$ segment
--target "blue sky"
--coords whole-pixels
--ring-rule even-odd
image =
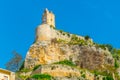
[[[31,44],[34,42],[35,38],[35,28],[39,25],[41,24],[41,20],[42,14],[45,8],[47,8],[55,13],[56,17],[56,25],[57,29],[59,29],[72,33],[84,36],[89,35],[95,42],[100,43],[105,43],[112,44],[115,48],[120,48],[120,4],[119,6],[120,2],[119,0],[0,0],[0,67],[5,68],[5,63],[8,62],[12,55],[13,54],[11,54],[14,50],[21,54],[25,57],[28,50]]]

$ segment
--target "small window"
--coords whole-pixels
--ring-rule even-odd
[[[4,76],[4,80],[8,80],[8,76]]]

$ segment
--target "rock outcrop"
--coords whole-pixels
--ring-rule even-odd
[[[104,65],[114,65],[114,61],[111,54],[108,50],[104,50],[99,47],[96,47],[93,43],[91,39],[90,38],[90,42],[85,41],[87,42],[87,44],[86,45],[74,44],[69,44],[70,40],[71,41],[73,34],[68,34],[71,36],[69,36],[66,34],[63,35],[64,32],[60,33],[59,31],[52,28],[50,28],[50,26],[46,24],[43,24],[37,28],[37,33],[36,41],[30,48],[26,56],[25,63],[25,68],[33,68],[37,65],[42,64],[49,64],[65,60],[70,60],[75,63],[82,68],[93,69],[98,69],[100,67],[104,67]],[[84,37],[78,36],[76,35],[77,38],[81,40],[85,40]]]
[[[37,65],[41,65],[43,67],[39,67],[37,70],[30,72],[30,76],[31,75],[39,73],[44,74],[48,74],[57,79],[54,80],[63,80],[68,77],[72,76],[69,80],[86,80],[84,79],[92,80],[97,79],[95,78],[99,77],[99,80],[103,80],[101,79],[105,76],[100,76],[95,77],[93,74],[88,71],[83,75],[87,76],[86,78],[82,78],[82,74],[80,72],[80,68],[84,69],[93,70],[106,70],[108,66],[114,67],[114,60],[111,54],[106,47],[106,50],[96,46],[97,45],[93,43],[92,39],[87,39],[87,40],[83,37],[72,34],[64,34],[67,32],[61,32],[52,28],[50,28],[50,26],[46,24],[43,24],[37,28],[38,32],[37,30],[36,42],[32,45],[27,53],[24,66],[25,69],[34,69]],[[72,67],[59,64],[53,64],[62,61],[66,60],[73,62],[77,67]]]
[[[45,77],[50,79],[44,79],[45,80],[120,80],[115,77],[119,77],[115,74],[114,74],[116,69],[114,68],[115,63],[114,59],[107,47],[100,46],[100,45],[93,42],[92,39],[87,36],[85,37],[80,36],[59,30],[53,29],[56,27],[51,27],[51,25],[46,24],[48,20],[46,20],[46,17],[51,19],[51,17],[47,17],[47,13],[45,17],[46,22],[43,23],[37,27],[36,32],[36,39],[35,41],[29,49],[26,56],[23,69],[19,71],[18,75],[23,77],[24,79],[24,80],[28,79],[29,80],[38,80],[38,78],[43,78],[39,80],[41,80]],[[117,61],[116,64],[117,66]],[[32,76],[35,75],[34,77]]]
[[[36,65],[43,64],[49,64],[65,60],[70,60],[75,63],[82,68],[93,69],[98,69],[101,68],[99,67],[104,68],[104,65],[109,65],[113,66],[114,65],[114,61],[112,57],[112,56],[108,50],[104,50],[100,48],[96,48],[95,46],[87,46],[75,45],[71,45],[59,43],[56,43],[48,41],[40,41],[42,42],[37,42],[32,45],[29,50],[26,57],[25,64],[25,68],[32,68],[36,66]]]

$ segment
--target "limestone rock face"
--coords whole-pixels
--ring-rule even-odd
[[[46,24],[42,24],[37,28],[36,35],[36,40],[29,49],[27,53],[24,65],[25,70],[26,69],[30,69],[30,70],[34,69],[37,65],[39,65],[43,66],[34,71],[32,71],[30,75],[35,74],[41,73],[42,74],[49,74],[55,78],[57,78],[54,80],[96,80],[96,77],[92,74],[88,72],[87,72],[82,75],[80,71],[80,68],[91,70],[99,70],[101,69],[106,70],[108,66],[114,66],[114,60],[111,54],[107,49],[105,50],[99,47],[95,47],[97,46],[93,44],[92,39],[87,40],[86,41],[84,37],[66,33],[66,32],[59,31],[52,28],[50,28],[50,26]],[[75,65],[76,63],[76,67],[67,66],[59,64],[54,64],[54,63],[62,61],[63,61],[66,60],[73,62]],[[85,44],[71,44],[72,40],[76,42],[76,40],[80,40],[78,41],[83,43]],[[99,80],[102,80],[103,77],[96,76],[99,77]],[[73,76],[72,77],[68,79],[69,76]],[[33,78],[32,80],[34,80]],[[85,77],[87,78],[84,78]]]
[[[54,80],[66,80],[65,77],[69,77],[72,76],[72,78],[67,80],[79,80],[80,79],[81,80],[82,78],[81,77],[84,73],[86,77],[86,79],[93,80],[95,79],[94,75],[91,73],[87,71],[80,70],[76,68],[64,65],[56,64],[51,64],[49,65],[42,65],[41,67],[34,71],[33,72],[32,74],[37,74],[38,72],[44,74],[50,74],[52,76],[58,78]],[[63,78],[64,79],[59,79],[59,78]],[[84,80],[84,77],[83,79]]]
[[[73,34],[71,34],[68,32],[63,32],[65,31],[55,29],[55,18],[54,14],[46,9],[43,15],[42,20],[42,24],[37,27],[36,32],[36,38],[34,43],[32,44],[27,53],[24,64],[21,67],[19,72],[18,70],[16,80],[39,80],[37,79],[44,80],[120,80],[119,75],[120,77],[120,68],[117,69],[117,73],[114,71],[116,71],[116,67],[119,67],[118,62],[114,61],[115,59],[112,57],[116,57],[116,59],[120,56],[111,56],[113,55],[109,52],[112,51],[107,49],[112,48],[110,45],[101,45],[93,42],[91,38],[89,36],[85,36],[85,37]]]
[[[51,76],[56,77],[62,77],[71,75],[74,76],[81,76],[80,73],[80,71],[74,68],[71,68],[70,66],[55,64],[51,64],[53,65],[43,65],[41,68],[37,69],[41,71],[38,71],[43,74],[47,73],[45,74],[51,74]],[[36,74],[35,73],[37,70],[33,72],[32,74]]]
[[[75,63],[82,68],[92,69],[96,69],[103,68],[105,64],[106,65],[112,65],[112,66],[114,65],[114,61],[109,51],[106,50],[106,51],[100,48],[97,48],[93,46],[92,47],[88,46],[72,45],[57,43],[53,43],[50,41],[39,41],[41,42],[37,42],[32,45],[29,50],[26,57],[25,62],[25,68],[32,68],[37,65],[42,64],[49,64],[65,60],[70,60]]]

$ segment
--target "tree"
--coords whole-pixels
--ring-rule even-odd
[[[85,38],[85,40],[89,40],[90,38],[90,36],[86,35]]]
[[[119,68],[119,64],[115,58],[114,68],[115,66],[115,68]]]
[[[105,44],[105,45],[111,53],[112,49],[113,51],[113,46],[109,44]]]
[[[21,65],[22,60],[22,56],[18,53],[15,51],[11,54],[13,54],[13,57],[5,64],[6,68],[7,69],[14,72],[18,71]]]

